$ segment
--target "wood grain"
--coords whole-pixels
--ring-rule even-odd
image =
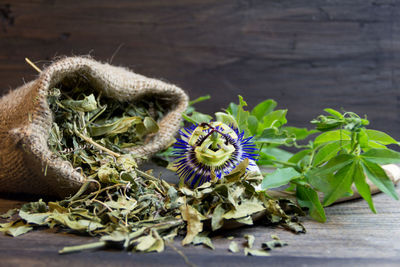
[[[198,104],[200,109],[207,112],[217,111],[236,99],[237,94],[243,95],[251,107],[264,98],[274,98],[280,103],[280,107],[289,109],[288,121],[297,126],[309,126],[308,122],[326,107],[341,108],[368,115],[373,127],[389,132],[400,139],[399,101],[400,29],[399,2],[394,0],[337,0],[333,1],[307,0],[262,1],[258,0],[209,0],[135,1],[123,0],[113,1],[101,0],[75,1],[38,0],[32,1],[22,0],[8,1],[0,0],[0,95],[35,77],[36,72],[24,63],[24,57],[29,57],[42,67],[56,56],[90,54],[97,59],[128,67],[140,73],[172,82],[186,89],[192,98],[209,93],[214,98],[207,103]]]
[[[214,251],[200,246],[193,246],[181,247],[178,239],[173,245],[184,252],[191,262],[200,266],[241,266],[254,265],[291,266],[295,265],[338,266],[390,266],[396,264],[400,261],[400,227],[398,223],[400,219],[400,208],[399,203],[382,194],[374,195],[374,201],[379,214],[373,215],[364,201],[356,200],[332,206],[327,209],[327,222],[323,224],[312,221],[307,218],[303,218],[304,224],[307,230],[306,234],[296,235],[282,229],[265,226],[246,228],[223,232],[212,239],[216,248]],[[0,266],[97,266],[124,266],[128,265],[149,266],[184,266],[185,262],[174,250],[169,247],[162,254],[152,253],[148,254],[121,252],[114,250],[85,252],[59,256],[56,252],[64,246],[80,244],[93,241],[93,238],[69,234],[62,232],[58,233],[54,230],[44,230],[29,233],[16,238],[0,235]],[[270,234],[276,234],[283,240],[289,242],[288,246],[271,251],[271,257],[247,257],[241,254],[233,254],[227,251],[230,241],[223,237],[234,236],[234,240],[240,243],[244,241],[243,234],[253,234],[256,238],[255,246],[259,247],[262,242],[270,240]],[[20,205],[20,201],[0,199],[0,212],[4,212],[10,208]]]

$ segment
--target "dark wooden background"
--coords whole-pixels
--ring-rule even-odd
[[[121,0],[66,1],[46,0],[0,0],[0,95],[35,77],[35,71],[25,64],[24,57],[28,57],[41,66],[48,64],[55,56],[91,54],[96,59],[128,67],[141,74],[162,79],[178,85],[185,89],[192,98],[207,94],[212,94],[212,100],[199,106],[200,110],[207,112],[217,111],[232,101],[236,101],[238,93],[243,95],[251,107],[264,98],[276,98],[280,107],[289,109],[288,121],[297,126],[311,126],[307,123],[326,107],[341,108],[368,115],[374,127],[388,132],[400,139],[399,109],[400,27],[400,2],[393,0],[335,0],[331,1],[313,0],[246,0],[175,0],[141,1]]]

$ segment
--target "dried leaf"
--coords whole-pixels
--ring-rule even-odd
[[[46,224],[46,219],[49,217],[50,213],[28,213],[22,210],[19,211],[19,216],[28,223],[33,224],[39,225],[43,225]]]
[[[2,224],[0,224],[0,232],[4,232],[6,234],[10,235],[14,237],[24,234],[34,229],[21,221],[20,221],[16,223],[14,223],[14,222]]]
[[[253,246],[255,239],[254,235],[247,234],[245,235],[244,236],[244,237],[247,241],[246,246],[251,249]]]
[[[223,209],[222,204],[219,204],[214,210],[214,211],[211,218],[211,222],[212,230],[215,231],[219,229],[223,226],[224,220],[223,216],[225,212],[224,207]]]
[[[242,162],[237,165],[229,174],[225,176],[225,179],[227,183],[238,181],[245,173],[247,168],[249,164],[249,159],[247,158],[245,158]]]
[[[0,215],[0,218],[5,219],[11,219],[12,217],[13,216],[18,213],[18,209],[16,208],[8,210],[6,213]]]
[[[138,239],[137,238],[138,245],[134,248],[139,251],[146,251],[148,250],[156,243],[157,239],[155,239],[150,233],[149,235],[143,236]]]
[[[191,206],[186,204],[181,206],[180,209],[182,215],[183,221],[184,219],[187,223],[187,233],[185,237],[182,241],[182,245],[190,244],[193,240],[195,236],[203,230],[203,223],[201,222],[202,218],[201,214],[194,208]]]
[[[255,256],[270,256],[270,254],[264,250],[260,249],[254,249],[246,248],[244,249],[244,253],[247,257],[248,255]]]
[[[245,217],[261,211],[265,209],[265,207],[261,204],[256,202],[246,201],[241,204],[237,206],[236,210],[231,210],[227,212],[223,215],[223,218],[228,219],[235,219]]]
[[[271,250],[277,247],[281,247],[289,245],[288,244],[287,242],[279,240],[271,240],[273,241],[269,241],[262,243],[262,248],[265,250]]]
[[[195,245],[199,245],[202,244],[214,250],[215,249],[214,245],[213,245],[211,240],[208,236],[209,233],[208,232],[204,232],[195,236],[192,243]]]
[[[231,241],[229,246],[229,250],[233,253],[237,253],[240,252],[239,246],[238,246],[237,242],[233,241]]]

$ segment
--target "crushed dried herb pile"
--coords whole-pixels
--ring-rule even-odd
[[[71,232],[101,237],[97,242],[62,249],[59,253],[64,253],[111,246],[133,251],[162,252],[166,242],[173,240],[178,234],[184,236],[182,244],[203,244],[213,249],[212,242],[208,235],[214,231],[245,225],[252,225],[256,219],[265,224],[278,224],[295,232],[304,232],[304,228],[297,220],[296,214],[302,214],[301,210],[287,200],[272,200],[264,193],[256,192],[255,188],[260,185],[263,177],[254,173],[246,172],[249,162],[247,158],[229,174],[220,179],[214,179],[194,189],[189,188],[184,185],[176,186],[153,176],[150,171],[145,172],[137,168],[136,160],[138,156],[125,152],[125,148],[141,144],[158,130],[157,121],[164,113],[164,107],[156,100],[144,100],[139,103],[121,103],[103,96],[84,84],[79,83],[71,89],[63,87],[54,88],[49,94],[48,101],[54,116],[54,121],[48,142],[49,148],[58,156],[71,163],[74,168],[78,168],[86,179],[86,183],[82,187],[74,196],[61,201],[45,202],[41,200],[23,205],[22,209],[9,211],[5,217],[11,218],[14,213],[14,220],[0,225],[0,231],[13,236],[18,236],[39,227],[59,227]]]

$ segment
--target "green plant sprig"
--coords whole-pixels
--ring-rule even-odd
[[[258,104],[251,111],[246,110],[247,104],[239,95],[239,104],[231,103],[225,111],[215,113],[216,120],[233,125],[253,137],[258,146],[260,156],[257,164],[261,166],[274,166],[278,169],[266,175],[261,185],[262,191],[288,185],[287,191],[293,191],[300,206],[308,209],[311,217],[323,223],[326,219],[324,208],[339,199],[353,194],[352,185],[354,185],[358,192],[367,202],[372,212],[377,213],[372,200],[370,187],[367,182],[367,178],[383,192],[398,200],[398,196],[393,183],[382,168],[382,164],[400,163],[400,153],[388,148],[387,145],[400,145],[395,139],[383,132],[366,128],[369,124],[368,118],[363,118],[352,112],[341,112],[328,108],[324,110],[330,115],[321,115],[311,121],[315,126],[315,131],[304,128],[288,127],[286,117],[287,109],[276,109],[277,103],[271,99],[266,100]],[[191,109],[191,113],[185,114],[184,118],[189,122],[199,123],[212,120],[211,116],[197,112]],[[307,145],[299,145],[298,141],[303,140],[310,136],[319,133]],[[300,150],[294,154],[285,151],[281,146],[291,146]],[[319,195],[323,195],[322,202]]]

